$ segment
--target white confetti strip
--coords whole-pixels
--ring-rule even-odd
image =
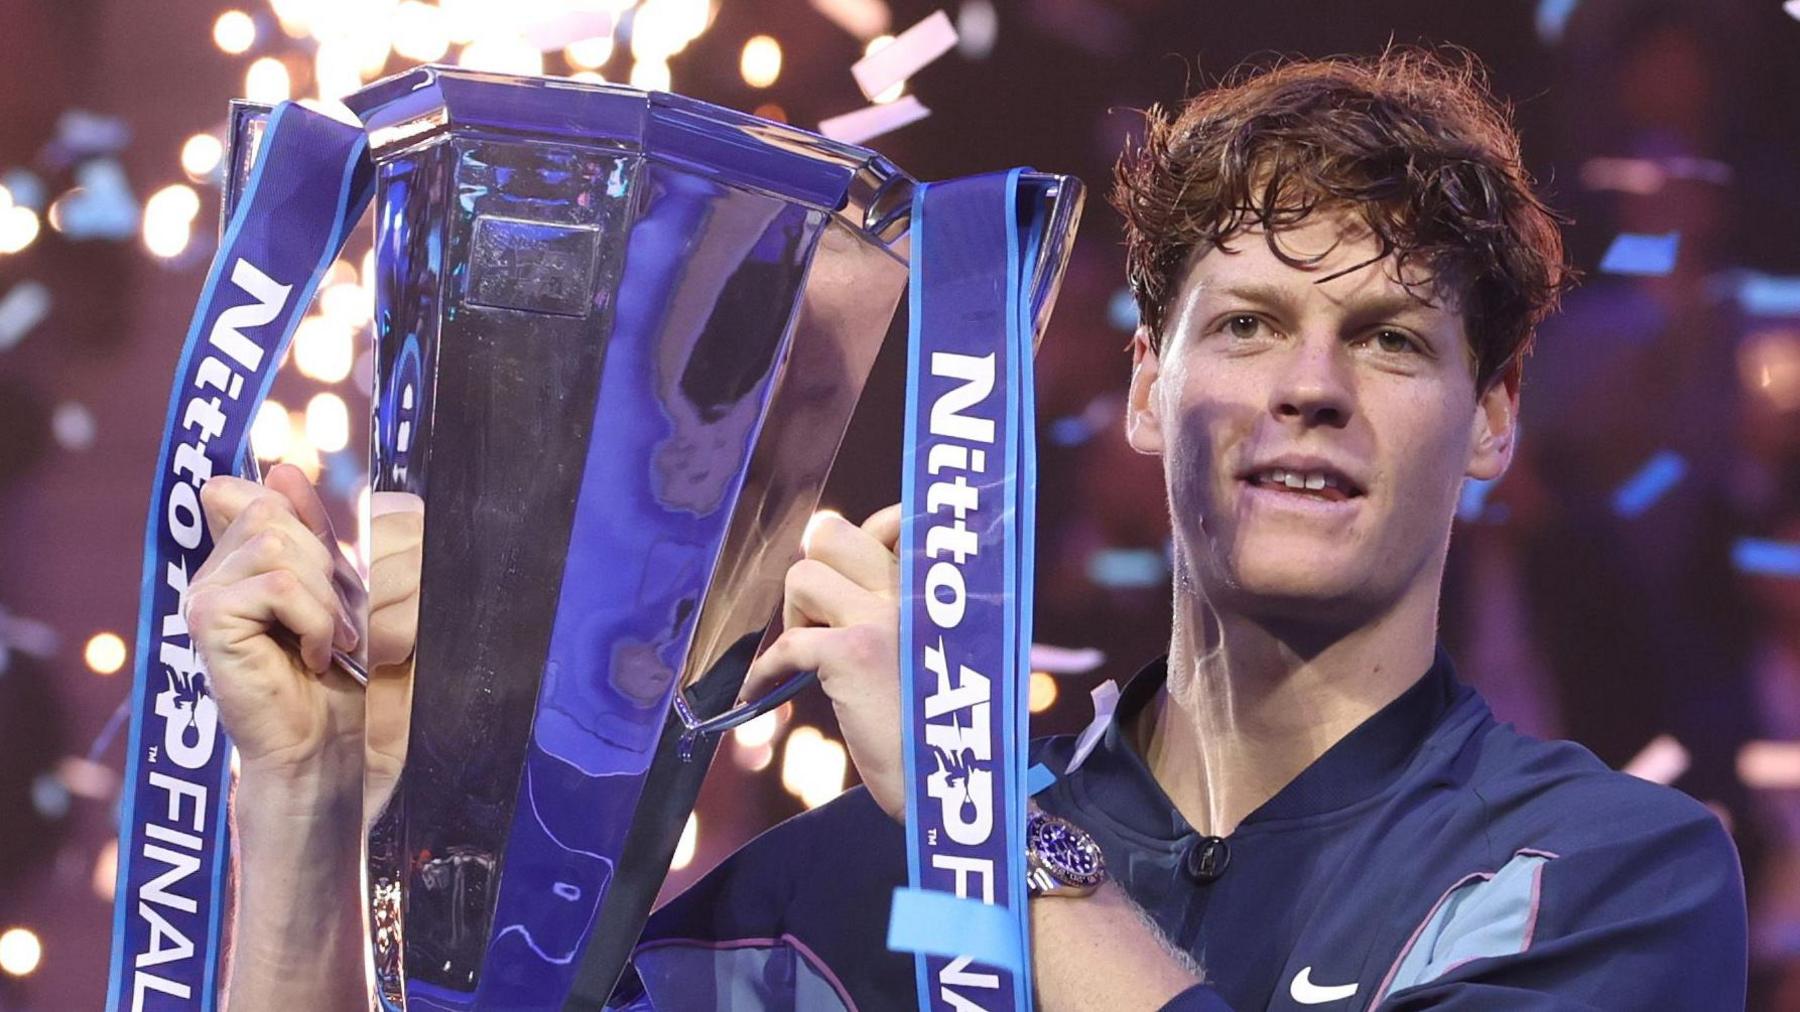
[[[1667,785],[1672,783],[1688,770],[1691,760],[1689,752],[1672,735],[1662,734],[1654,738],[1631,760],[1623,768],[1623,772],[1654,783]]]
[[[927,117],[931,112],[912,96],[904,96],[892,103],[867,107],[822,121],[819,126],[819,132],[828,138],[850,144],[861,144]]]
[[[1105,654],[1096,648],[1070,648],[1034,643],[1030,647],[1029,662],[1031,669],[1055,675],[1077,675],[1092,671],[1105,661]]]
[[[1114,681],[1108,680],[1091,691],[1095,711],[1093,719],[1078,737],[1074,752],[1064,772],[1065,776],[1074,772],[1092,752],[1110,724],[1120,697],[1119,688]]]
[[[873,99],[895,85],[903,82],[956,46],[958,38],[955,28],[947,15],[940,9],[900,34],[893,42],[868,55],[852,66],[852,73],[865,97]]]
[[[33,281],[25,281],[13,287],[0,301],[0,351],[6,351],[15,345],[48,314],[51,303],[49,291],[43,284]]]

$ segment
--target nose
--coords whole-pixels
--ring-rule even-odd
[[[1353,414],[1354,392],[1341,360],[1339,342],[1320,334],[1297,341],[1277,377],[1269,408],[1279,421],[1297,422],[1304,427],[1344,428]]]

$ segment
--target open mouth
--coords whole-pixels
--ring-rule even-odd
[[[1300,471],[1277,468],[1265,468],[1250,473],[1241,479],[1253,487],[1329,502],[1342,502],[1363,496],[1365,491],[1341,473],[1328,469]]]

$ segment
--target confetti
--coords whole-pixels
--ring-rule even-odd
[[[1107,548],[1098,550],[1090,557],[1087,569],[1089,579],[1097,585],[1110,588],[1149,588],[1161,585],[1167,577],[1166,561],[1160,552],[1150,549]]]
[[[1691,756],[1685,747],[1671,735],[1663,734],[1654,738],[1632,759],[1622,768],[1623,772],[1650,782],[1667,785],[1679,778],[1690,766]]]
[[[856,38],[867,41],[887,32],[891,23],[891,14],[887,5],[883,0],[811,0],[811,6],[822,15]]]
[[[1579,0],[1540,0],[1536,10],[1534,22],[1538,36],[1544,43],[1553,45],[1561,41],[1570,18],[1579,4]]]
[[[1687,464],[1680,455],[1668,450],[1663,450],[1655,455],[1635,474],[1615,490],[1612,501],[1612,511],[1623,518],[1633,518],[1642,514],[1680,481],[1686,474]]]
[[[1079,735],[1071,758],[1064,771],[1065,775],[1075,772],[1091,753],[1109,725],[1120,698],[1120,690],[1115,681],[1109,679],[1094,688],[1091,693],[1094,709],[1094,715],[1088,726]]]
[[[1029,664],[1032,669],[1046,672],[1055,675],[1075,675],[1087,673],[1099,667],[1106,660],[1106,655],[1096,648],[1069,648],[1033,643],[1030,649]]]
[[[1679,231],[1660,235],[1621,233],[1616,237],[1600,263],[1599,270],[1604,273],[1643,276],[1660,276],[1669,274],[1676,264],[1680,237]]]
[[[131,193],[122,167],[112,159],[98,159],[84,163],[76,172],[78,187],[56,200],[56,220],[58,230],[72,239],[127,239],[136,233],[140,214],[138,205]]]
[[[998,15],[990,0],[965,0],[958,12],[956,23],[959,54],[969,59],[981,60],[990,55],[997,40],[998,28]]]
[[[48,288],[37,281],[26,281],[14,286],[0,301],[0,351],[6,351],[18,344],[29,331],[45,318],[52,304]]]
[[[1487,512],[1486,500],[1499,479],[1468,479],[1462,487],[1456,512],[1457,518],[1466,522],[1479,522]]]
[[[44,211],[47,194],[43,183],[37,176],[24,169],[13,168],[0,177],[0,186],[8,192],[11,204],[30,208],[35,211]]]
[[[1800,580],[1800,543],[1754,538],[1741,538],[1733,545],[1732,562],[1735,569],[1748,574]]]
[[[865,97],[872,100],[894,86],[903,82],[956,46],[957,33],[948,16],[940,9],[901,33],[889,44],[871,53],[852,66],[852,73]]]
[[[1754,272],[1744,272],[1733,279],[1736,299],[1741,309],[1749,315],[1779,317],[1800,316],[1800,277],[1767,275]]]
[[[72,157],[80,157],[117,152],[129,143],[132,131],[122,118],[71,108],[62,114],[58,122],[56,144]]]
[[[78,402],[64,402],[55,409],[52,416],[52,431],[58,443],[66,449],[80,451],[92,447],[96,433],[96,424],[91,412]]]
[[[522,34],[528,43],[544,52],[559,50],[577,42],[610,36],[614,29],[613,16],[607,10],[590,7],[577,7],[537,21],[524,27]]]
[[[1746,786],[1757,789],[1800,789],[1800,742],[1776,741],[1752,741],[1744,744],[1739,750],[1736,761],[1736,767],[1739,778]]]
[[[1789,0],[1783,5],[1783,9],[1788,15],[1796,20],[1800,20],[1800,0]]]
[[[1130,287],[1122,287],[1111,296],[1108,305],[1108,318],[1110,325],[1119,330],[1127,332],[1134,332],[1140,321],[1139,308]]]
[[[861,144],[927,117],[931,112],[914,97],[909,95],[888,104],[871,106],[825,120],[819,124],[819,132],[830,139],[849,144]]]

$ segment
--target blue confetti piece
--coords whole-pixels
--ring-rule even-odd
[[[1740,308],[1749,315],[1778,317],[1800,316],[1800,277],[1790,277],[1766,275],[1748,271],[1737,284],[1736,295]]]
[[[1800,580],[1800,543],[1752,538],[1741,538],[1733,544],[1732,559],[1733,566],[1741,572],[1750,574]]]
[[[1612,501],[1612,511],[1623,518],[1633,518],[1643,513],[1684,478],[1688,466],[1681,456],[1673,451],[1663,450],[1656,454],[1635,474],[1615,490]]]
[[[1111,325],[1120,330],[1130,332],[1135,330],[1140,320],[1138,306],[1129,287],[1120,289],[1113,294],[1108,305],[1108,318]]]
[[[1057,775],[1042,763],[1035,763],[1027,770],[1025,788],[1028,796],[1034,796],[1050,786],[1056,781]]]
[[[1165,581],[1168,570],[1167,562],[1159,552],[1149,549],[1106,548],[1095,551],[1089,559],[1087,570],[1089,579],[1097,585],[1110,588],[1129,589],[1157,587]]]
[[[887,942],[889,951],[919,953],[953,958],[965,956],[976,962],[1018,973],[1022,965],[1020,937],[1006,908],[940,891],[897,887],[893,893]]]
[[[44,185],[36,175],[22,168],[13,168],[0,177],[0,183],[9,193],[13,204],[41,212],[45,209],[47,196]]]
[[[130,128],[122,118],[71,108],[61,115],[58,122],[58,142],[72,154],[83,155],[117,152],[127,145],[131,136]]]
[[[1567,23],[1579,4],[1579,0],[1540,0],[1536,10],[1534,21],[1537,34],[1545,44],[1554,44],[1560,42],[1566,29]]]
[[[1080,445],[1092,438],[1094,432],[1084,416],[1071,416],[1056,419],[1047,426],[1046,434],[1051,443],[1058,446],[1071,447]]]
[[[1680,233],[1676,231],[1661,235],[1652,235],[1633,233],[1621,233],[1615,238],[1599,265],[1599,270],[1604,273],[1640,276],[1663,276],[1671,273],[1675,266],[1679,249]]]
[[[72,239],[125,239],[135,234],[139,220],[139,208],[131,193],[122,167],[114,159],[90,160],[80,166],[76,174],[79,190],[59,199],[57,215],[59,230]]]
[[[1499,479],[1468,479],[1462,486],[1456,511],[1457,518],[1466,522],[1475,522],[1480,520],[1487,509],[1486,500]]]
[[[49,289],[40,282],[27,280],[12,287],[0,300],[0,351],[8,350],[20,342],[26,334],[47,316],[52,302]]]

